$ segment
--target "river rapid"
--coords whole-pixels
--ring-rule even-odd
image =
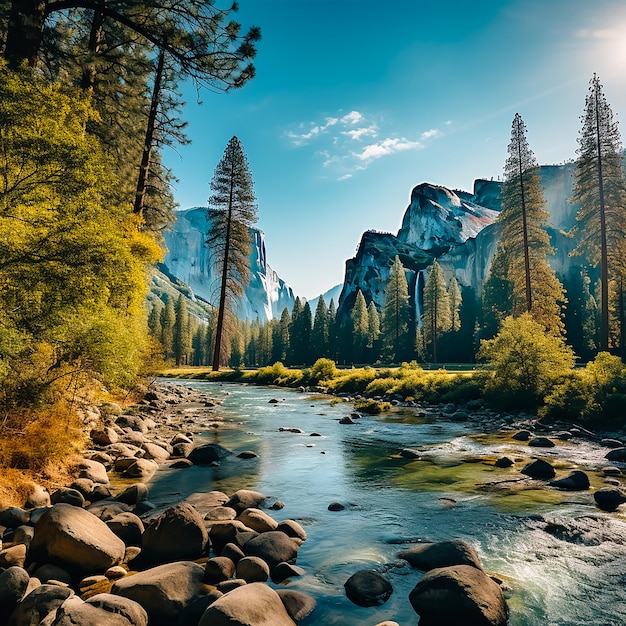
[[[195,466],[184,470],[160,469],[150,483],[151,499],[158,505],[219,489],[229,494],[241,488],[256,490],[286,505],[271,514],[278,521],[289,518],[300,522],[309,536],[299,551],[297,564],[305,569],[305,575],[289,582],[290,588],[308,593],[317,600],[317,609],[300,624],[356,626],[394,620],[402,626],[415,626],[419,621],[407,598],[422,574],[399,561],[396,554],[417,541],[466,540],[475,547],[485,568],[506,581],[511,626],[617,626],[626,623],[626,516],[598,511],[590,492],[570,493],[547,489],[521,491],[485,484],[518,478],[523,461],[531,456],[525,444],[500,435],[476,437],[475,425],[419,416],[410,411],[361,418],[352,425],[339,424],[339,420],[350,413],[353,406],[324,397],[285,389],[191,381],[184,383],[208,393],[223,403],[217,412],[225,421],[218,429],[208,427],[195,439],[215,442],[236,451],[251,450],[259,455],[255,460],[228,459],[216,468]],[[575,468],[591,472],[592,487],[602,486],[597,472],[607,451],[592,443],[569,441],[539,455],[556,465],[559,475]],[[358,608],[346,598],[343,583],[359,569],[384,570],[395,591],[382,607]],[[505,454],[517,461],[514,468],[498,469],[489,461]],[[420,450],[421,460],[404,459],[397,454],[403,447]],[[327,506],[335,500],[345,504],[345,511],[330,512]],[[304,434],[278,431],[282,428],[301,428]]]

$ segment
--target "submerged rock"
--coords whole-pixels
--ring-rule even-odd
[[[555,477],[556,473],[552,465],[546,461],[539,459],[529,463],[521,470],[521,473],[533,478],[544,479],[550,479]]]
[[[608,487],[599,489],[594,494],[594,499],[598,507],[603,510],[611,512],[616,510],[621,505],[626,502],[626,494],[620,489]]]
[[[441,542],[418,544],[408,550],[399,553],[398,557],[409,562],[410,565],[424,571],[428,571],[432,569],[456,565],[468,565],[479,569],[483,569],[477,554],[471,545],[465,541],[461,540],[453,540]]]
[[[364,607],[377,606],[385,603],[392,594],[393,590],[391,583],[381,574],[374,570],[360,570],[354,574],[345,582],[344,586],[347,596],[353,603]]]
[[[573,491],[590,489],[590,480],[585,472],[578,470],[573,470],[568,476],[555,480],[550,481],[550,485],[560,489]]]

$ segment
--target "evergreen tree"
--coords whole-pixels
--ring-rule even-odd
[[[289,328],[289,346],[287,354],[287,362],[291,365],[299,363],[300,351],[300,339],[299,334],[300,330],[299,321],[303,311],[303,305],[298,295],[296,297],[291,313]]]
[[[452,277],[448,289],[448,298],[450,305],[450,330],[457,333],[461,328],[460,310],[462,302],[462,295],[457,281],[455,277]]]
[[[354,306],[352,310],[352,331],[353,353],[353,360],[358,363],[363,363],[365,356],[365,349],[368,343],[369,327],[369,321],[366,301],[360,288],[357,292]]]
[[[210,228],[207,241],[215,264],[219,269],[220,280],[219,291],[218,313],[216,325],[215,344],[212,367],[214,371],[219,370],[220,363],[225,361],[221,352],[224,332],[227,327],[224,320],[228,312],[232,314],[235,299],[240,299],[249,280],[250,228],[257,221],[257,209],[253,188],[253,182],[246,156],[237,137],[232,137],[227,146],[223,156],[217,167],[211,183],[213,194],[209,199],[209,212]]]
[[[328,312],[323,295],[319,299],[316,308],[311,335],[311,343],[312,357],[313,361],[326,356],[328,351],[329,329]]]
[[[189,315],[186,300],[182,294],[178,298],[175,310],[175,320],[173,332],[173,343],[172,350],[176,365],[180,365],[187,362],[188,356],[191,350],[191,332],[189,320]]]
[[[201,366],[205,364],[206,351],[205,337],[206,329],[204,324],[198,324],[193,335],[192,341],[193,359],[193,366]]]
[[[451,306],[442,270],[435,259],[430,269],[425,285],[423,295],[423,333],[425,346],[430,349],[431,358],[434,363],[438,363],[438,341],[441,334],[451,329]]]
[[[487,278],[483,284],[482,295],[482,330],[479,338],[489,339],[494,337],[498,332],[502,322],[512,311],[512,287],[509,277],[509,269],[508,258],[501,245],[498,245],[492,258]]]
[[[312,323],[313,323],[311,308],[308,302],[305,302],[302,312],[298,319],[296,338],[299,356],[298,363],[307,364],[312,363],[311,342]]]
[[[579,241],[575,253],[585,256],[593,266],[600,266],[600,326],[599,349],[605,352],[609,347],[609,283],[624,274],[626,259],[626,199],[621,140],[617,124],[604,94],[598,77],[594,74],[590,82],[581,129],[578,140],[579,148],[572,201],[580,203],[575,230]]]
[[[155,303],[151,307],[150,312],[148,318],[148,326],[151,332],[154,337],[160,340],[162,335],[161,324],[161,311],[162,307]]]
[[[368,306],[368,334],[366,346],[370,356],[370,362],[375,363],[379,357],[379,350],[378,345],[381,332],[380,327],[380,317],[374,301],[372,300]]]
[[[166,358],[173,358],[174,354],[174,327],[176,320],[176,314],[173,301],[171,297],[167,297],[165,305],[161,311],[161,340]]]
[[[291,318],[288,308],[284,307],[279,320],[273,327],[272,334],[272,346],[271,361],[285,363],[287,359],[290,349],[290,336],[289,334]]]
[[[549,216],[544,209],[545,203],[536,160],[527,142],[525,125],[520,115],[516,113],[512,125],[511,140],[508,147],[508,157],[505,164],[505,181],[502,188],[502,208],[498,220],[502,227],[500,241],[503,253],[507,256],[508,276],[512,290],[512,312],[515,316],[527,311],[551,332],[557,333],[563,330],[561,303],[565,301],[563,288],[547,261],[547,255],[552,253],[548,235],[543,227]]]
[[[400,361],[413,351],[413,340],[409,338],[410,310],[408,287],[403,265],[397,255],[392,266],[386,288],[382,315],[381,330],[385,354],[391,361]]]
[[[327,310],[328,328],[328,347],[325,356],[334,360],[336,360],[338,356],[337,343],[338,338],[336,314],[336,307],[332,297]]]

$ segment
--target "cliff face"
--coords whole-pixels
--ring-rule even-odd
[[[177,219],[170,231],[165,233],[165,241],[168,251],[164,259],[163,266],[165,272],[188,285],[195,295],[212,304],[217,304],[217,299],[219,284],[217,272],[211,263],[210,252],[205,242],[209,226],[205,208],[193,208],[177,213]],[[251,243],[250,268],[250,281],[235,312],[239,318],[253,320],[258,318],[264,321],[279,316],[286,305],[291,310],[295,298],[292,290],[267,263],[264,233],[257,229],[250,229]]]
[[[345,280],[339,307],[340,314],[348,314],[354,302],[357,290],[361,289],[367,301],[372,298],[380,308],[383,304],[385,286],[394,257],[398,254],[406,270],[413,304],[418,317],[420,313],[420,286],[424,285],[432,259],[437,258],[448,280],[454,275],[461,286],[472,288],[478,294],[489,271],[490,262],[498,242],[499,226],[495,223],[500,210],[500,196],[502,183],[497,181],[477,180],[471,193],[423,183],[413,189],[410,204],[405,212],[401,227],[397,235],[366,232],[363,236],[356,256],[346,262]],[[558,166],[541,166],[540,173],[550,224],[546,227],[555,251],[548,261],[559,275],[566,277],[574,265],[569,255],[575,244],[574,240],[563,234],[574,226],[577,207],[571,204],[574,164]]]

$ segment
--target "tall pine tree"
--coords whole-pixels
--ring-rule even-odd
[[[593,266],[600,266],[600,325],[599,348],[606,351],[609,347],[609,282],[623,276],[626,259],[626,197],[624,177],[622,145],[617,123],[613,118],[612,111],[603,92],[599,78],[595,73],[591,80],[578,140],[579,148],[572,201],[580,203],[575,231],[579,241],[575,253],[585,256]]]
[[[548,234],[543,227],[550,216],[544,209],[545,201],[535,158],[526,138],[526,127],[520,115],[516,114],[512,123],[511,140],[508,147],[508,157],[505,164],[505,181],[502,188],[502,209],[498,219],[502,227],[500,241],[503,252],[507,256],[508,276],[512,289],[512,313],[516,316],[528,312],[550,332],[557,333],[563,331],[562,304],[565,300],[563,288],[547,261],[547,255],[552,253]]]
[[[452,322],[451,317],[451,308],[445,281],[440,265],[435,259],[431,267],[425,284],[423,296],[423,336],[426,349],[430,351],[430,355],[434,363],[438,363],[438,342],[442,333],[450,330]]]
[[[253,182],[247,159],[242,146],[237,137],[233,136],[226,147],[223,157],[217,166],[211,184],[212,194],[209,199],[209,214],[210,228],[207,241],[213,261],[217,266],[220,279],[218,307],[212,368],[215,371],[219,370],[220,364],[227,361],[222,354],[226,315],[233,315],[234,300],[240,299],[249,280],[251,243],[249,229],[257,221],[257,208],[253,187]]]

